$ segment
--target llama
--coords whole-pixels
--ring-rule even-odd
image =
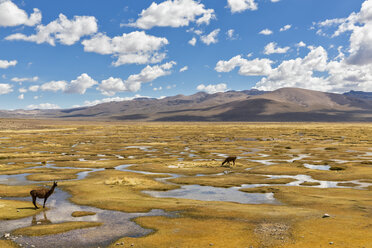
[[[53,193],[56,186],[57,186],[57,182],[54,182],[53,186],[50,189],[44,188],[36,190],[31,190],[30,193],[31,197],[32,195],[32,200],[34,205],[37,210],[38,208],[36,204],[36,198],[44,198],[44,201],[43,208],[45,208],[45,204],[49,196]]]
[[[230,166],[230,162],[232,161],[234,166],[235,164],[235,160],[238,158],[235,156],[230,156],[226,158],[223,162],[221,166],[222,166],[226,163],[228,163],[229,167]]]

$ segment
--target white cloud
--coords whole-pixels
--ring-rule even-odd
[[[302,58],[298,58],[284,61],[276,68],[272,69],[271,72],[265,75],[267,77],[262,78],[261,81],[256,84],[255,88],[262,90],[272,90],[284,87],[297,87],[318,90],[327,91],[331,90],[331,88],[323,77],[318,77],[314,76],[314,71],[326,72],[327,68],[327,53],[324,48],[320,47],[312,48],[306,57]]]
[[[195,45],[197,41],[195,37],[194,36],[191,40],[190,39],[188,43],[193,46],[195,46]]]
[[[144,32],[135,31],[133,32],[110,38],[104,34],[100,33],[88,40],[84,40],[82,43],[86,52],[93,52],[104,55],[111,54],[118,59],[113,63],[114,66],[119,66],[125,64],[136,64],[157,63],[162,61],[166,57],[166,53],[158,52],[161,48],[169,43],[167,39],[148,35]]]
[[[270,73],[272,69],[271,67],[272,61],[268,59],[260,59],[248,60],[243,58],[239,55],[232,58],[228,61],[219,61],[214,69],[218,72],[229,72],[236,68],[236,67],[240,67],[239,72],[240,75],[251,76],[255,76],[266,75]]]
[[[316,23],[321,28],[316,32],[319,34],[324,34],[322,28],[327,28],[337,26],[337,30],[333,33],[332,37],[338,36],[345,32],[350,31],[351,32],[350,39],[349,56],[346,61],[351,64],[358,65],[372,64],[372,0],[366,0],[362,5],[360,12],[356,13],[354,12],[350,14],[348,18],[340,18],[328,20],[322,22]]]
[[[156,87],[152,89],[155,91],[161,91],[162,90],[162,86],[161,86],[157,88]]]
[[[269,29],[265,29],[263,30],[262,30],[258,33],[264,35],[269,35],[273,34],[273,31]]]
[[[111,77],[107,79],[102,81],[100,85],[97,88],[97,90],[100,90],[103,95],[112,96],[118,92],[122,92],[126,91],[135,92],[141,89],[141,83],[147,83],[152,81],[162,76],[168,75],[171,73],[170,69],[177,63],[173,62],[166,63],[162,65],[158,65],[152,66],[148,65],[138,74],[130,75],[127,80],[123,80],[119,78],[115,78]]]
[[[33,85],[29,87],[28,90],[33,92],[37,92],[40,88],[40,86],[38,85]]]
[[[18,99],[23,100],[24,98],[24,94],[22,94],[18,96]]]
[[[272,43],[267,44],[264,49],[264,53],[267,55],[273,54],[276,53],[283,54],[281,53],[286,53],[290,48],[291,47],[287,47],[281,48],[282,47],[277,47],[277,44],[274,42],[270,42]]]
[[[248,9],[251,10],[257,10],[258,8],[258,7],[257,3],[253,0],[227,0],[228,6],[231,10],[232,13],[241,12],[242,12]]]
[[[118,92],[129,91],[129,90],[122,79],[110,77],[111,78],[105,79],[107,80],[102,80],[101,84],[97,87],[97,90],[100,90],[103,95],[112,96],[116,94]]]
[[[270,1],[275,3],[281,1],[279,0],[272,0]]]
[[[220,29],[216,29],[207,35],[202,36],[200,37],[202,42],[206,44],[207,45],[214,44],[218,42],[218,41],[217,37],[220,31]]]
[[[288,25],[290,24],[286,25],[281,28],[280,29],[279,31],[281,32],[289,30],[292,26],[293,25]]]
[[[11,1],[10,0],[6,0],[4,1],[0,1],[0,28],[1,26],[5,27],[21,25],[33,26],[39,23],[40,23],[42,16],[40,11],[36,8],[33,9],[34,12],[29,16],[28,15],[25,11],[21,9]]]
[[[12,34],[4,39],[9,40],[22,40],[26,41],[35,42],[38,44],[45,43],[55,46],[56,41],[62,44],[67,45],[72,45],[79,41],[82,36],[91,35],[97,32],[98,27],[96,18],[92,16],[76,16],[71,20],[67,19],[66,15],[60,14],[58,19],[51,22],[47,25],[39,25],[36,27],[37,33],[29,36],[21,33]]]
[[[43,91],[50,91],[54,92],[61,91],[65,91],[67,87],[67,82],[65,81],[50,81],[52,82],[45,83],[40,86],[40,89]]]
[[[235,35],[235,31],[234,29],[230,29],[226,32],[227,38],[227,39],[232,40],[236,40],[238,37],[238,35]]]
[[[69,83],[65,81],[62,80],[58,81],[52,81],[45,83],[41,85],[34,85],[29,87],[29,91],[35,92],[39,90],[46,91],[50,91],[54,92],[61,91],[65,93],[85,94],[86,90],[97,84],[98,84],[98,82],[92,79],[88,74],[84,73],[83,73],[74,80],[71,80]]]
[[[19,88],[18,92],[19,91],[21,93],[26,93],[28,90],[25,88]]]
[[[261,90],[273,90],[284,87],[296,87],[322,91],[335,92],[340,93],[352,90],[372,91],[372,67],[368,65],[349,65],[343,56],[339,56],[334,59],[329,61],[327,51],[322,47],[313,47],[309,46],[310,52],[303,58],[299,58],[282,61],[276,68],[271,68],[272,61],[265,59],[245,60],[240,55],[232,58],[228,61],[219,61],[216,66],[216,71],[221,72],[230,72],[236,67],[240,67],[239,74],[247,76],[262,76],[262,79],[258,81],[254,88]]]
[[[205,6],[198,1],[190,0],[167,0],[159,4],[153,2],[149,8],[145,9],[141,12],[140,17],[133,23],[127,24],[130,26],[136,27],[144,29],[150,29],[155,26],[166,27],[177,27],[188,26],[190,22],[195,22],[198,24],[209,24],[211,19],[215,18],[214,9],[206,9]]]
[[[12,78],[11,81],[16,82],[35,82],[39,80],[40,79],[36,76],[29,78],[24,77],[26,78],[22,78],[14,77]]]
[[[92,106],[103,103],[112,102],[128,101],[132,100],[136,98],[144,98],[144,97],[148,98],[149,97],[143,96],[136,94],[135,96],[131,97],[123,97],[125,98],[120,97],[106,98],[98,100],[90,101],[86,101],[84,102],[84,106]]]
[[[12,86],[13,85],[7,84],[0,84],[0,95],[8,94],[9,93],[13,91]]]
[[[174,85],[170,85],[166,86],[166,90],[167,88],[168,90],[176,87],[176,84],[172,84]]]
[[[86,90],[91,87],[97,84],[98,84],[98,82],[92,79],[88,74],[84,73],[83,72],[76,80],[72,80],[65,90],[66,93],[72,93],[85,94]]]
[[[197,90],[202,91],[204,91],[208,93],[209,94],[213,94],[219,92],[223,92],[227,90],[227,85],[225,83],[222,83],[214,85],[211,84],[206,86],[203,84],[201,84],[197,86]]]
[[[298,47],[306,47],[306,44],[302,41],[301,41],[295,45]]]
[[[179,71],[179,72],[183,72],[188,70],[188,66],[186,66],[182,67]]]
[[[5,69],[11,66],[15,66],[17,63],[17,61],[15,60],[10,61],[4,60],[0,60],[0,67],[1,69]]]
[[[36,104],[29,105],[25,108],[30,109],[60,109],[60,107],[58,105],[49,103],[40,103],[42,104],[34,105]]]

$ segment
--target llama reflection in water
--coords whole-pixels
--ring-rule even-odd
[[[44,216],[43,220],[41,217],[38,221],[36,218],[36,215],[35,215],[32,217],[31,226],[40,225],[44,225],[53,223],[47,218],[46,213],[46,212],[44,209],[43,214],[43,218]]]

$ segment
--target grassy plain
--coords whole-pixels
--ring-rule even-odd
[[[140,225],[155,230],[151,235],[137,238],[124,237],[113,244],[124,242],[124,247],[134,246],[139,247],[300,247],[326,247],[331,244],[335,247],[369,247],[372,242],[372,187],[356,188],[354,183],[344,181],[359,180],[372,183],[372,124],[368,123],[155,123],[75,122],[28,120],[1,120],[3,127],[0,131],[0,141],[2,148],[0,155],[0,175],[14,175],[28,173],[27,179],[38,181],[59,180],[58,186],[72,194],[71,201],[77,204],[87,205],[105,209],[130,212],[146,212],[152,209],[161,209],[178,213],[173,217],[141,217],[134,220]],[[216,201],[205,201],[175,198],[155,198],[141,192],[145,190],[166,191],[193,184],[225,188],[245,184],[267,184],[267,186],[239,189],[248,193],[273,193],[281,205],[257,204],[244,204]],[[305,175],[321,181],[335,181],[348,188],[319,188],[319,183],[306,181],[299,186],[287,186],[295,179],[287,177],[270,179],[267,175]],[[31,186],[10,186],[0,185],[0,197],[27,196]],[[220,167],[223,158],[229,155],[238,155],[236,166]],[[83,169],[107,168],[90,174],[83,180],[73,180]],[[326,171],[306,168],[304,164],[327,165],[335,169]],[[113,167],[130,163],[129,169],[144,172],[118,171]],[[156,179],[169,177],[168,173],[182,175],[176,178],[160,180]],[[330,218],[321,218],[326,213],[330,214]],[[43,226],[51,230],[53,224]],[[59,168],[48,168],[47,163]],[[35,235],[31,228],[28,235]]]

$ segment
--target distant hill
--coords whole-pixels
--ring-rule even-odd
[[[363,99],[372,100],[372,92],[355,91],[349,91],[351,92],[344,93],[344,95],[354,97]]]
[[[135,121],[276,121],[321,121],[336,121],[340,122],[357,121],[372,121],[372,100],[367,96],[371,93],[359,92],[350,92],[343,94],[328,93],[297,88],[284,88],[269,92],[255,90],[232,91],[210,94],[200,92],[189,96],[179,95],[159,99],[151,98],[139,98],[129,101],[102,103],[95,106],[60,110],[0,111],[0,117],[39,118],[54,118],[88,120],[112,120]]]

